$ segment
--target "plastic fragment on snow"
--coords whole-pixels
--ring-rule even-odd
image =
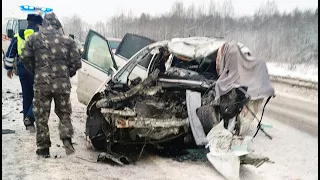
[[[273,126],[269,124],[265,124],[261,123],[261,128],[273,128]]]

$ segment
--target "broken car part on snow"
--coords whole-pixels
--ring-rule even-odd
[[[230,157],[236,161],[230,161],[232,166],[241,162],[245,162],[244,157],[252,152],[249,145],[253,138],[240,138],[248,129],[261,107],[263,100],[274,95],[274,90],[271,85],[265,62],[248,55],[248,51],[242,52],[239,44],[234,41],[228,42],[209,38],[191,37],[158,42],[148,45],[133,55],[106,83],[105,89],[98,90],[87,105],[86,133],[95,148],[104,151],[99,155],[99,160],[107,159],[120,164],[126,164],[135,161],[140,158],[142,152],[147,144],[151,145],[160,150],[172,148],[178,151],[190,145],[206,146],[211,150],[206,156],[220,173],[219,167],[226,166],[221,164],[221,159]],[[141,64],[147,67],[146,75],[137,76],[132,72]],[[234,138],[242,142],[237,149],[232,149],[234,141]],[[225,150],[220,151],[223,145]]]

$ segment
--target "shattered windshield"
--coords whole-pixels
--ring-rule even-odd
[[[129,60],[114,76],[113,80],[119,82],[126,84],[127,82],[128,77],[132,70],[137,67],[138,63],[142,61],[149,53],[151,50],[147,47],[145,47],[138,52],[131,58]]]

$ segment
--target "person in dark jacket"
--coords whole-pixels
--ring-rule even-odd
[[[75,75],[77,70],[81,68],[81,58],[76,46],[75,41],[71,38],[63,33],[61,23],[53,12],[45,14],[42,26],[39,32],[30,37],[26,43],[21,56],[21,60],[25,67],[34,74],[34,92],[33,111],[35,116],[37,133],[36,137],[37,145],[37,149],[36,153],[41,156],[48,157],[50,156],[49,149],[51,146],[48,123],[50,112],[52,99],[54,100],[55,106],[55,112],[60,119],[59,126],[60,138],[62,141],[66,150],[66,154],[70,154],[75,151],[72,144],[73,128],[71,121],[71,115],[72,111],[70,99],[70,95],[71,87],[70,78]]]
[[[13,69],[14,59],[17,58],[17,69],[22,89],[23,109],[23,114],[24,124],[27,130],[35,131],[34,122],[34,117],[32,109],[32,102],[34,93],[33,90],[33,74],[25,69],[23,65],[20,60],[20,56],[26,40],[35,32],[39,32],[39,26],[42,22],[42,16],[35,14],[28,14],[27,21],[28,21],[28,25],[27,29],[18,31],[20,33],[15,34],[11,41],[7,51],[6,56],[4,63],[7,71],[7,76],[12,79],[13,73]]]

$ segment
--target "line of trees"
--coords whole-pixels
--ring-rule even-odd
[[[130,12],[126,13],[122,12],[111,17],[105,21],[99,21],[92,25],[89,24],[76,15],[69,17],[63,18],[64,27],[67,32],[75,34],[83,42],[89,29],[93,29],[106,37],[122,38],[128,32],[145,36],[155,40],[162,40],[177,37],[202,36],[217,37],[222,37],[228,40],[235,39],[247,45],[257,57],[262,57],[268,61],[279,62],[318,64],[318,10],[307,10],[303,11],[296,9],[291,12],[285,13],[280,13],[278,9],[277,4],[273,1],[268,1],[261,5],[252,16],[235,17],[231,0],[226,0],[222,3],[218,4],[212,0],[207,6],[201,6],[197,7],[193,4],[189,6],[185,6],[182,1],[178,1],[173,4],[170,11],[158,16],[154,16],[143,12],[140,16],[136,17]]]

